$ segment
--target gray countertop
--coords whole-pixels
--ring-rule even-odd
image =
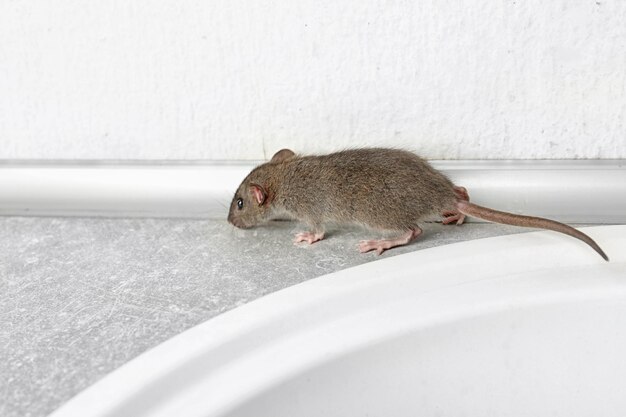
[[[222,220],[0,217],[0,358],[0,415],[7,417],[20,416],[45,416],[76,394],[110,372],[148,349],[197,324],[264,295],[324,274],[379,259],[378,255],[357,253],[359,239],[372,238],[372,234],[359,229],[330,231],[325,240],[313,245],[294,246],[291,242],[294,232],[302,230],[297,223],[274,222],[267,226],[252,230],[237,230]],[[457,227],[430,223],[424,226],[424,234],[409,246],[386,252],[385,257],[455,242],[524,231],[510,226],[472,223]]]

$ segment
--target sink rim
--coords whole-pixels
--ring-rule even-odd
[[[52,417],[78,416],[87,413],[95,416],[116,415],[131,410],[138,415],[162,415],[164,410],[181,407],[181,398],[193,398],[198,387],[218,386],[220,378],[227,378],[233,364],[247,355],[259,355],[259,349],[268,348],[278,343],[288,343],[289,339],[341,319],[375,320],[371,305],[404,308],[420,296],[451,293],[452,289],[460,289],[497,282],[512,284],[522,281],[520,277],[538,275],[542,277],[528,293],[583,297],[589,294],[588,290],[613,284],[624,290],[612,276],[626,272],[626,252],[618,249],[626,247],[626,225],[583,228],[609,253],[612,262],[606,263],[584,244],[551,232],[538,232],[501,236],[457,243],[391,257],[322,276],[268,295],[209,320],[179,334],[133,359],[83,391],[52,413]],[[584,271],[599,268],[609,274],[609,279],[578,280],[579,287],[571,286],[567,280],[545,279],[545,273],[560,269]],[[449,304],[448,308],[424,310],[428,306],[422,305],[422,319],[433,324],[438,312],[444,321],[457,319],[468,312]],[[213,408],[214,412],[229,409],[234,392],[229,392],[229,400]],[[162,402],[151,401],[149,410],[140,399],[158,395]],[[495,298],[501,295],[506,286],[482,296]],[[272,381],[250,381],[250,395],[254,394],[252,385],[262,386]],[[185,379],[182,370],[199,372],[194,379]],[[168,390],[179,390],[178,396],[165,401]],[[416,279],[416,264],[423,275]],[[361,298],[360,303],[354,304],[356,294]],[[407,322],[406,327],[414,326],[416,322]],[[398,302],[396,297],[405,297],[403,302]],[[203,361],[202,373],[197,365]],[[206,368],[208,357],[212,365]],[[387,276],[392,269],[395,276]],[[389,329],[398,332],[401,328]]]

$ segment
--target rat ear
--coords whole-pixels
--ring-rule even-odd
[[[251,184],[250,186],[250,190],[258,204],[261,205],[265,202],[267,194],[266,193],[263,187],[257,184]]]
[[[274,154],[270,161],[272,163],[277,163],[282,162],[287,159],[294,156],[295,154],[294,152],[289,149],[282,149]]]

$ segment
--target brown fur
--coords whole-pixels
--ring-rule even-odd
[[[568,226],[554,221],[543,222],[535,218],[494,211],[471,204],[464,189],[457,187],[445,176],[433,168],[427,161],[408,151],[380,148],[346,150],[326,155],[310,156],[298,156],[286,149],[277,152],[270,162],[258,166],[244,179],[233,199],[227,220],[238,227],[245,228],[252,227],[276,217],[285,215],[307,223],[313,232],[323,234],[325,225],[330,223],[343,224],[358,224],[377,230],[404,233],[410,230],[419,230],[419,223],[435,216],[468,214],[491,221],[503,222],[502,214],[506,214],[506,223],[520,226],[546,228],[568,234],[585,241],[607,260],[606,256],[591,238]],[[239,199],[243,199],[243,206],[240,210],[237,204]]]

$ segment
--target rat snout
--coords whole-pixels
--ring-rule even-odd
[[[250,228],[250,226],[246,225],[242,220],[242,219],[231,216],[228,217],[228,222],[238,228],[245,229]]]
[[[236,221],[239,220],[234,217],[232,212],[230,212],[227,217],[227,219],[228,223],[233,224],[231,225],[237,226]]]

